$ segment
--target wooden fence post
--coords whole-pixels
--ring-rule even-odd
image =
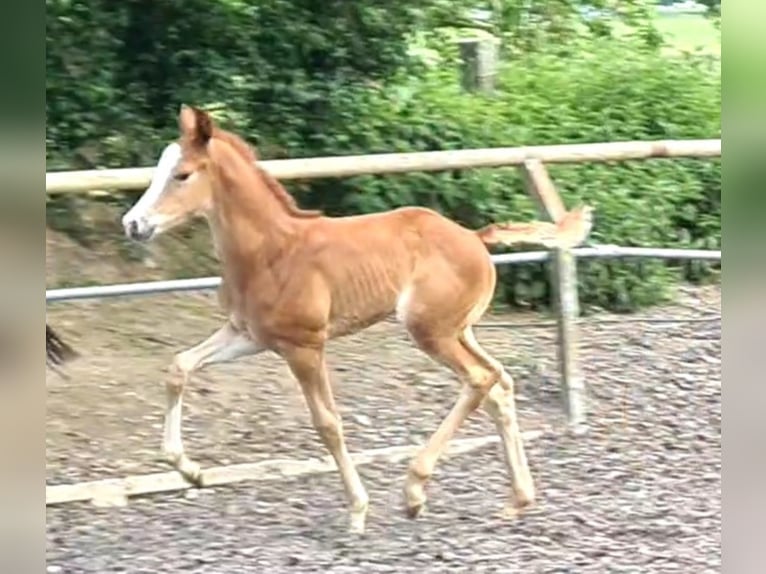
[[[585,432],[586,414],[585,380],[579,365],[579,336],[577,323],[579,314],[576,262],[574,254],[569,249],[553,249],[551,264],[551,276],[554,293],[554,303],[557,315],[559,368],[568,422],[571,430],[575,432]],[[557,223],[566,213],[566,209],[543,163],[535,158],[523,162],[522,170],[528,192],[538,204],[542,214]]]
[[[466,38],[458,41],[461,58],[461,83],[464,90],[471,92],[477,91],[490,92],[494,90],[498,65],[498,39],[494,37],[486,37]]]

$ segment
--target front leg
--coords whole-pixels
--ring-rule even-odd
[[[201,370],[206,365],[231,361],[244,356],[256,354],[265,350],[263,346],[252,340],[247,333],[227,323],[202,343],[175,356],[171,368],[171,375],[166,384],[166,408],[164,426],[163,451],[166,458],[185,478],[194,484],[201,486],[201,467],[184,453],[181,428],[183,391],[193,372]]]
[[[308,406],[313,424],[322,441],[334,459],[339,470],[350,506],[350,531],[356,533],[364,533],[369,498],[345,444],[341,418],[336,406],[325,363],[324,351],[311,348],[291,348],[281,352],[292,372],[299,382]]]

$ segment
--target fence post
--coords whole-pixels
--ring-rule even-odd
[[[498,39],[492,36],[485,37],[467,38],[458,41],[461,59],[461,82],[463,89],[469,92],[492,92],[495,86],[498,64]]]
[[[585,429],[586,418],[585,399],[585,383],[579,362],[579,336],[577,322],[579,314],[577,283],[576,258],[570,249],[553,249],[551,264],[552,271],[551,275],[557,319],[558,335],[558,357],[562,389],[569,426],[572,431],[582,433]],[[527,190],[537,203],[543,215],[557,223],[566,213],[566,209],[543,163],[535,158],[523,162],[522,168]]]

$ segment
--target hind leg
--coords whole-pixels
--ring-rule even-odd
[[[437,361],[453,370],[459,377],[463,383],[460,395],[453,407],[426,444],[410,464],[405,485],[405,494],[408,514],[412,517],[417,516],[422,510],[426,501],[425,486],[433,473],[436,464],[451,438],[469,415],[480,406],[486,395],[499,379],[500,373],[491,365],[461,341],[458,334],[435,336],[423,329],[408,325],[411,334],[419,347]]]
[[[507,514],[514,515],[524,508],[529,506],[534,502],[535,494],[535,487],[527,461],[515,406],[513,380],[510,374],[503,368],[502,364],[486,352],[475,339],[472,329],[469,327],[464,330],[461,340],[477,354],[482,356],[486,361],[494,365],[500,374],[500,380],[492,387],[484,401],[483,406],[492,419],[502,440],[503,450],[515,497],[507,508]]]

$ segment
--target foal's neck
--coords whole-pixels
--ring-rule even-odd
[[[248,166],[249,170],[240,169],[234,174],[221,170],[215,186],[212,216],[209,221],[218,256],[224,265],[244,265],[252,267],[271,260],[278,256],[296,234],[299,221],[285,210],[256,171]]]

